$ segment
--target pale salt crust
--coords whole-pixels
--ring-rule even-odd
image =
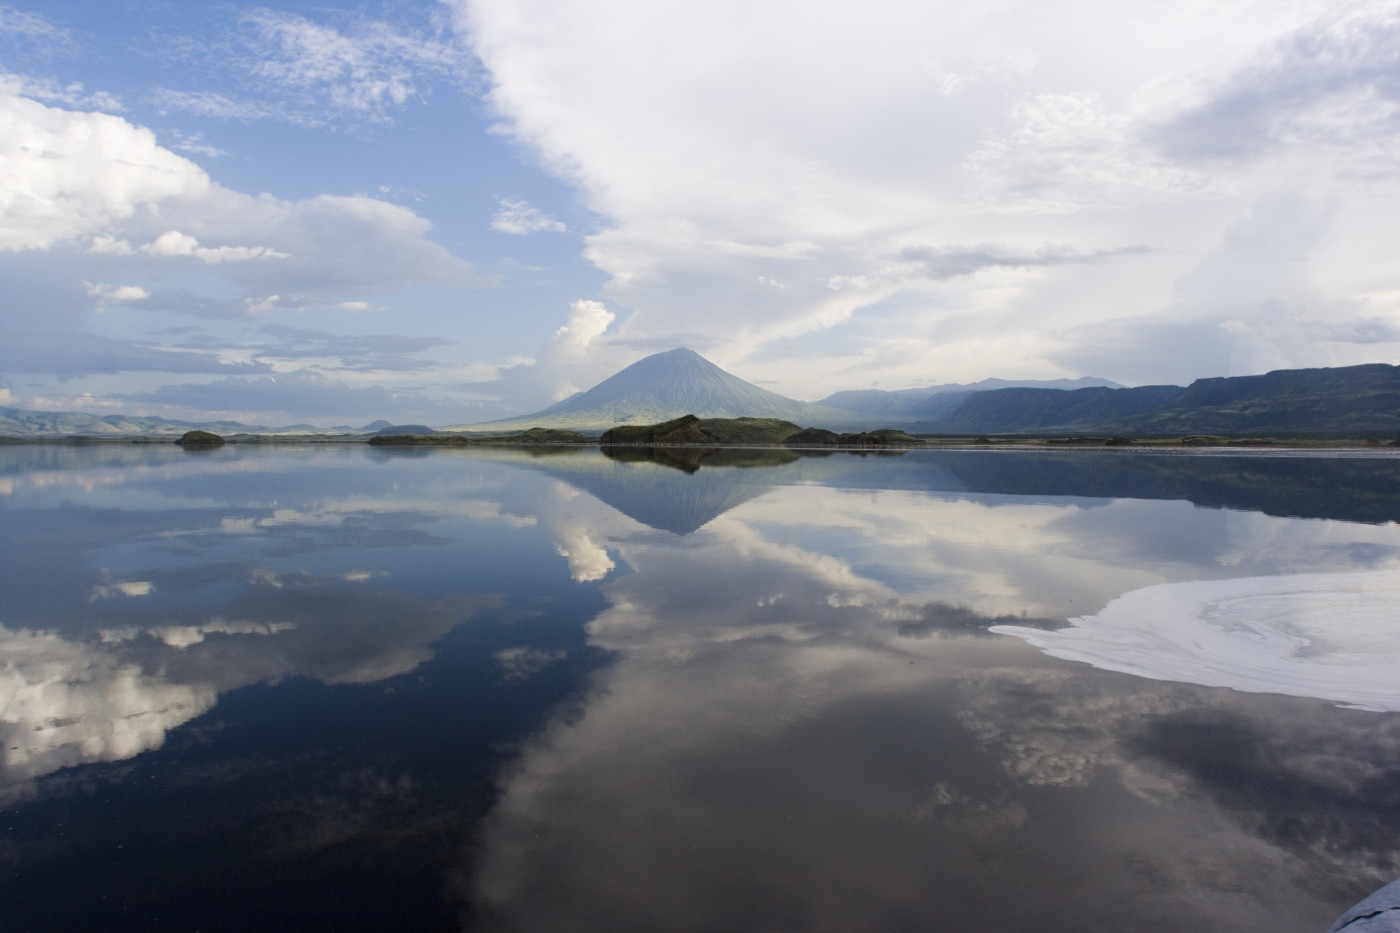
[[[1400,571],[1321,573],[1158,584],[1117,597],[1097,614],[1071,619],[1069,629],[1046,631],[1010,625],[991,626],[991,632],[1018,636],[1051,656],[1148,678],[1328,700],[1347,707],[1380,712],[1400,711]]]

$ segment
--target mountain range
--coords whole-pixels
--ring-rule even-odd
[[[276,427],[249,425],[234,421],[189,422],[153,416],[109,415],[101,416],[83,412],[69,411],[52,412],[0,407],[0,436],[26,437],[39,436],[178,436],[190,430],[202,430],[222,434],[254,433],[261,434],[348,434],[371,433],[393,427],[390,422],[382,420],[357,428],[348,425],[325,428],[310,424],[299,424]]]
[[[787,398],[739,379],[690,350],[681,348],[648,356],[595,386],[534,414],[485,424],[457,426],[446,430],[500,431],[539,426],[587,431],[667,421],[689,413],[704,418],[770,418],[841,431],[899,428],[912,433],[952,435],[1029,435],[1116,434],[1140,436],[1286,434],[1394,434],[1400,431],[1400,368],[1381,363],[1335,368],[1281,370],[1255,376],[1205,378],[1186,386],[1164,385],[1129,387],[1091,377],[1074,380],[1016,382],[992,379],[968,385],[948,384],[896,391],[844,390],[812,403]]]
[[[791,399],[738,378],[684,347],[646,357],[590,388],[535,413],[487,423],[446,427],[443,431],[506,432],[538,427],[598,432],[622,425],[650,425],[690,414],[703,418],[769,418],[838,431],[899,428],[911,433],[951,435],[1097,435],[1168,436],[1194,434],[1245,435],[1395,435],[1400,432],[1400,367],[1379,363],[1345,367],[1273,371],[1263,375],[1198,379],[1186,387],[1170,385],[1126,387],[1101,379],[1014,382],[992,379],[968,385],[948,384],[894,391],[873,389],[839,391],[815,403]],[[0,436],[178,434],[195,428],[222,434],[430,433],[426,426],[393,426],[382,420],[362,427],[298,425],[271,428],[228,422],[193,423],[154,417],[30,411],[0,408]]]

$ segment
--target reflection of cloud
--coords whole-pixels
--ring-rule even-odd
[[[144,633],[159,640],[170,647],[180,649],[200,643],[210,634],[251,635],[273,635],[295,628],[293,623],[232,622],[216,618],[207,623],[196,625],[164,626],[150,628],[143,630],[133,626],[99,631],[99,636],[104,644],[131,640]]]
[[[119,760],[162,745],[166,732],[214,706],[215,690],[207,684],[174,683],[162,675],[146,673],[139,665],[127,663],[99,647],[74,643],[48,633],[9,630],[0,625],[0,734],[4,740],[6,783],[28,779],[81,762]],[[0,786],[0,799],[7,795]]]
[[[1006,771],[1019,782],[1032,785],[1085,788],[1106,768],[1115,771],[1125,786],[1140,797],[1155,798],[1171,796],[1182,782],[1143,761],[1123,747],[1124,736],[1145,721],[1175,713],[1196,701],[1190,692],[1157,689],[1135,693],[1106,689],[1098,682],[1070,670],[1017,667],[993,667],[970,672],[963,680],[964,700],[958,718],[986,745],[999,751]]]
[[[1053,632],[999,625],[994,632],[1016,635],[1053,656],[1139,676],[1259,692],[1321,698],[1362,709],[1400,712],[1400,627],[1400,572],[1306,574],[1164,584],[1136,590],[1117,598],[1098,614],[1071,620],[1072,627]]]
[[[272,587],[258,587],[225,606],[226,614],[197,622],[129,625],[100,629],[89,642],[45,632],[0,630],[0,734],[7,750],[0,779],[0,799],[24,793],[28,781],[59,768],[86,762],[119,760],[162,745],[166,732],[212,708],[219,694],[250,684],[300,675],[331,684],[365,684],[406,673],[433,657],[433,643],[493,598],[447,597],[435,600],[284,573]]]
[[[218,530],[227,534],[259,534],[261,530],[287,526],[315,527],[342,525],[348,516],[398,513],[425,513],[445,517],[458,517],[476,521],[500,521],[512,527],[528,527],[536,524],[533,516],[520,516],[503,512],[500,503],[477,499],[438,500],[372,499],[349,499],[319,503],[312,509],[275,509],[271,515],[261,518],[245,517],[241,518],[223,517]]]
[[[494,657],[497,663],[502,669],[507,680],[522,680],[527,679],[546,667],[564,658],[568,654],[565,649],[548,650],[525,646],[517,646],[497,651]]]
[[[963,679],[958,716],[986,748],[999,756],[1006,774],[1021,784],[1089,790],[1113,776],[1132,794],[1172,811],[1209,805],[1237,832],[1221,834],[1219,825],[1208,830],[1231,852],[1268,846],[1299,860],[1310,887],[1338,886],[1337,902],[1344,902],[1352,885],[1371,886],[1400,873],[1400,854],[1393,843],[1400,830],[1400,813],[1376,803],[1375,794],[1400,765],[1400,734],[1382,720],[1365,712],[1329,710],[1316,703],[1116,675],[1097,675],[1077,666],[991,666],[969,671]],[[1212,847],[1200,839],[1192,845],[1198,856]]]
[[[615,654],[586,698],[527,745],[482,833],[483,844],[456,888],[506,930],[635,929],[907,928],[911,917],[938,916],[948,929],[1024,929],[1027,912],[1045,927],[1117,927],[1151,916],[1150,929],[1216,928],[1261,931],[1303,918],[1324,928],[1328,891],[1380,870],[1394,852],[1375,829],[1375,782],[1400,752],[1361,726],[1319,743],[1330,717],[1297,728],[1295,709],[1277,713],[1265,699],[1110,675],[1049,660],[1013,640],[982,637],[990,623],[1022,611],[1055,619],[1154,581],[1192,576],[1394,561],[1396,529],[1203,510],[1174,502],[1030,500],[802,486],[765,491],[681,539],[608,518],[584,495],[541,513],[541,524],[558,543],[572,526],[630,570],[602,584],[609,606],[588,625],[590,644]],[[1192,760],[1192,749],[1211,749],[1213,722],[1190,723],[1192,713],[1230,703],[1230,754]],[[1306,843],[1289,842],[1285,824],[1313,787],[1319,795]],[[1241,762],[1252,791],[1229,794],[1241,770],[1211,771],[1219,761]],[[1362,714],[1308,707],[1355,725]],[[1199,733],[1187,748],[1171,737],[1188,726]],[[1033,879],[1010,898],[1007,879]],[[1294,797],[1271,796],[1270,786],[1296,789]]]
[[[568,560],[572,578],[580,582],[601,580],[615,565],[605,549],[592,541],[586,529],[579,527],[567,526],[558,530],[557,552]]]
[[[148,581],[131,581],[102,584],[95,586],[89,600],[108,599],[119,596],[136,597],[148,595],[153,591],[154,587],[153,583]]]

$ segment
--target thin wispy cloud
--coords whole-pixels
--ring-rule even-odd
[[[564,232],[567,228],[562,222],[558,221],[521,199],[503,197],[497,199],[499,208],[492,217],[491,228],[499,232],[517,235],[526,235],[539,232]]]
[[[236,22],[224,32],[206,37],[180,37],[168,54],[212,68],[239,87],[238,93],[168,87],[157,90],[156,99],[165,107],[213,117],[243,120],[274,119],[311,126],[332,125],[344,122],[392,123],[401,108],[429,97],[435,83],[461,88],[471,78],[471,59],[454,37],[431,23],[392,22],[348,14],[335,23],[316,22],[297,14],[264,7],[239,12]]]

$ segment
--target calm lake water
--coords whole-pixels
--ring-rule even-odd
[[[668,452],[613,459],[596,450],[380,451],[361,446],[180,451],[177,447],[0,447],[0,892],[5,930],[61,930],[908,931],[1317,931],[1400,870],[1400,460],[1388,455],[965,451],[797,456],[783,451]]]

